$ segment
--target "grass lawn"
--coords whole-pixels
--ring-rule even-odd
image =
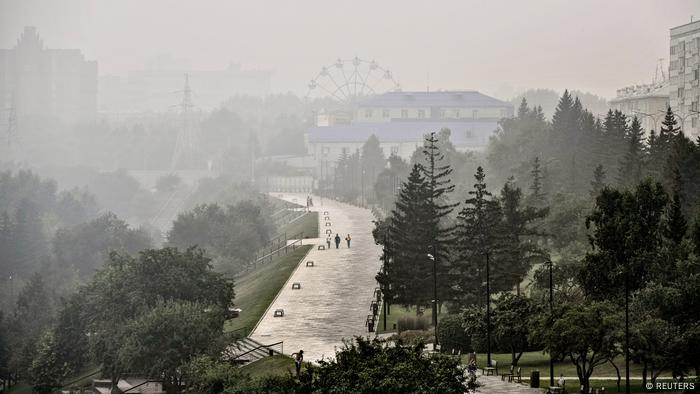
[[[276,355],[271,357],[266,357],[247,365],[241,367],[241,371],[248,374],[254,378],[262,376],[276,375],[281,376],[290,373],[295,374],[295,367],[294,360],[290,357],[280,355]]]
[[[384,328],[383,312],[380,312],[377,323],[377,333],[396,332],[397,330],[393,328],[401,316],[407,316],[416,317],[415,306],[413,306],[406,308],[400,305],[393,305],[389,308],[390,314],[387,315],[386,331]],[[432,313],[429,307],[423,312],[423,318],[427,320],[431,325]],[[447,315],[447,309],[443,306],[442,311],[438,316],[438,320],[442,316]]]
[[[275,258],[271,262],[265,263],[253,270],[235,279],[234,289],[235,293],[234,304],[242,310],[239,317],[227,321],[225,325],[225,331],[241,330],[243,335],[248,335],[280,290],[291,274],[296,268],[302,259],[312,247],[311,245],[304,245],[289,253]]]
[[[286,233],[289,238],[303,231],[304,238],[319,238],[319,212],[309,212],[292,222],[284,226],[280,229],[280,233]]]

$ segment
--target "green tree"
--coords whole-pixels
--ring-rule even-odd
[[[90,334],[90,348],[97,357],[96,361],[102,365],[103,374],[110,377],[115,386],[119,376],[125,369],[118,356],[123,345],[130,334],[130,322],[154,308],[161,302],[187,302],[201,304],[203,308],[210,308],[218,310],[227,310],[234,296],[232,283],[220,274],[213,272],[210,260],[201,249],[193,248],[182,251],[175,248],[165,248],[156,250],[147,249],[139,253],[138,258],[112,253],[108,264],[96,273],[91,283],[82,289],[80,293],[85,302],[85,312],[88,317],[88,325],[87,329]]]
[[[605,188],[596,199],[596,205],[586,220],[587,227],[592,227],[591,244],[594,250],[586,254],[579,278],[581,285],[588,296],[598,299],[605,299],[621,296],[623,290],[624,276],[628,274],[630,290],[633,291],[642,287],[658,264],[658,254],[662,241],[660,234],[663,216],[668,198],[661,184],[645,180],[632,191],[621,191]]]
[[[632,120],[627,136],[628,149],[624,157],[620,162],[620,167],[618,178],[618,184],[626,186],[633,186],[637,184],[641,181],[642,171],[642,163],[644,159],[644,132],[641,127],[641,124],[636,116]]]
[[[546,252],[538,245],[537,241],[543,234],[537,230],[535,223],[547,215],[548,209],[541,209],[523,206],[522,191],[510,179],[503,187],[500,194],[500,204],[502,208],[503,217],[501,237],[502,251],[499,255],[499,260],[498,268],[493,275],[494,282],[501,282],[517,286],[517,292],[520,293],[520,284],[529,271],[534,262],[541,261],[546,257]]]
[[[668,205],[662,231],[665,237],[671,240],[674,244],[678,245],[682,242],[686,235],[688,230],[688,225],[682,211],[680,197],[678,193],[674,193],[669,205]]]
[[[89,222],[81,224],[69,229],[62,229],[58,230],[52,242],[54,255],[58,266],[77,271],[82,278],[88,277],[106,261],[111,251],[115,251],[123,253],[134,254],[151,246],[151,239],[144,229],[131,229],[128,224],[112,213],[107,213]]]
[[[545,204],[546,195],[543,189],[543,175],[541,166],[541,162],[539,157],[535,157],[533,161],[532,169],[530,173],[531,177],[531,182],[530,189],[531,191],[530,200],[532,200],[532,204],[539,207]]]
[[[614,304],[606,302],[588,302],[574,305],[555,320],[550,329],[552,333],[545,342],[545,350],[555,357],[562,356],[567,357],[576,367],[578,379],[587,393],[590,387],[589,380],[596,367],[603,365],[620,353],[618,345],[621,340],[620,326],[624,325],[619,310]]]
[[[383,289],[391,289],[392,301],[400,304],[420,306],[426,304],[432,299],[430,281],[431,265],[428,256],[429,251],[428,242],[430,236],[427,232],[427,214],[425,202],[428,198],[428,192],[425,178],[421,175],[420,164],[415,164],[406,182],[403,184],[391,215],[386,221],[387,235],[387,248],[391,257],[384,262],[384,269],[377,274],[377,279]]]
[[[365,198],[367,198],[367,194],[372,193],[372,187],[375,183],[377,177],[385,167],[386,161],[383,151],[380,146],[380,142],[377,137],[373,133],[363,145],[361,151],[361,157],[362,175],[361,179],[365,193]]]
[[[316,393],[333,392],[343,393],[347,392],[360,393],[390,392],[397,393],[410,392],[414,393],[465,392],[465,378],[459,366],[459,362],[456,358],[438,354],[427,357],[423,355],[424,345],[403,346],[400,342],[395,346],[389,346],[376,339],[370,340],[357,337],[354,342],[346,344],[332,359],[320,361],[318,367],[311,365],[310,370],[314,378],[311,390],[307,391]]]
[[[501,249],[501,240],[499,234],[501,230],[501,208],[498,202],[487,189],[484,170],[480,166],[474,176],[476,183],[457,218],[456,241],[456,259],[453,264],[452,275],[453,273],[452,288],[455,293],[454,299],[467,304],[481,301],[481,285],[485,277],[485,260],[488,252],[493,263],[497,254]],[[509,289],[508,283],[492,283],[492,291],[496,292]],[[499,271],[493,267],[497,264],[492,264],[492,272]]]
[[[696,214],[691,232],[691,240],[694,246],[696,256],[700,256],[700,206],[698,206]]]
[[[449,315],[441,317],[437,330],[438,343],[443,351],[461,351],[463,354],[470,350],[470,339],[462,326],[462,316],[458,314],[449,314]]]
[[[517,366],[519,360],[524,352],[529,349],[528,339],[529,331],[529,322],[523,317],[532,315],[534,311],[533,305],[529,298],[522,296],[505,293],[497,300],[493,314],[493,321],[495,342],[501,351],[507,351],[511,353],[511,365]]]
[[[60,387],[62,381],[66,375],[67,370],[65,366],[61,361],[56,351],[56,345],[54,335],[51,330],[47,330],[40,338],[37,344],[36,354],[32,362],[29,373],[31,377],[31,381],[33,392],[41,394],[50,394]]]
[[[127,323],[125,336],[118,352],[118,361],[122,368],[141,372],[148,376],[159,376],[164,378],[164,387],[167,393],[179,393],[183,384],[181,367],[196,357],[202,355],[216,355],[222,350],[221,346],[214,346],[220,338],[224,321],[224,311],[218,308],[212,308],[204,304],[184,302],[167,301],[158,303],[152,308]]]
[[[595,197],[607,186],[605,181],[606,177],[606,173],[604,169],[602,164],[599,164],[595,169],[593,176],[593,179],[590,184],[590,192],[589,192],[592,197]]]

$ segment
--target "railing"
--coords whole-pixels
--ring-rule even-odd
[[[245,352],[235,356],[236,357],[230,361],[235,362],[238,360],[242,357],[250,353],[263,348],[267,349],[269,353],[270,352],[276,353],[282,355],[283,353],[283,341],[282,341],[267,345],[262,345],[262,344],[256,347]],[[275,349],[271,349],[272,346],[276,346],[277,345],[281,345],[281,349],[279,352]]]
[[[256,257],[252,264],[253,267],[256,267],[258,263],[263,263],[266,261],[271,262],[274,256],[280,256],[282,253],[286,255],[291,248],[292,251],[303,244],[303,232],[298,233],[294,236],[300,235],[300,237],[293,242],[270,252],[260,257]]]

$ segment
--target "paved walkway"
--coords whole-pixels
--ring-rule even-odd
[[[503,393],[510,394],[542,394],[544,389],[539,389],[531,388],[522,384],[511,382],[501,380],[500,376],[490,376],[478,375],[477,381],[482,385],[477,389],[477,393],[490,394],[499,394]]]
[[[381,248],[375,244],[371,233],[373,216],[369,210],[313,196],[315,206],[310,210],[319,212],[321,238],[304,242],[314,243],[314,247],[293,273],[250,336],[263,344],[284,341],[284,352],[290,354],[303,348],[306,361],[314,361],[324,357],[334,357],[336,347],[341,347],[344,339],[350,339],[356,336],[368,334],[365,324],[376,283],[375,276],[380,267]],[[325,229],[331,229],[333,238],[337,232],[343,239],[339,249],[317,250],[318,245],[325,245]],[[288,201],[305,202],[306,195],[284,193],[280,197]],[[324,211],[328,211],[332,226],[325,227]],[[347,248],[344,238],[349,232],[352,238],[351,249]],[[274,309],[284,309],[284,317],[273,317]],[[294,282],[301,283],[301,290],[291,290]],[[306,267],[306,261],[314,261],[314,267]]]

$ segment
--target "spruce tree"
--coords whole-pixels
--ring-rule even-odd
[[[384,288],[391,288],[393,297],[391,301],[407,306],[413,305],[418,306],[423,305],[432,299],[432,286],[429,287],[432,270],[432,266],[428,256],[429,251],[427,245],[432,234],[427,233],[428,227],[425,202],[428,198],[428,190],[426,181],[422,174],[421,164],[415,164],[412,169],[407,181],[403,183],[396,202],[395,207],[387,221],[387,246],[390,257],[385,263],[384,270],[377,275],[377,279]]]
[[[453,289],[455,293],[454,298],[466,303],[483,302],[481,285],[484,279],[486,253],[490,256],[491,262],[495,261],[496,257],[501,250],[499,235],[501,227],[501,210],[498,202],[486,188],[484,169],[479,165],[474,176],[476,181],[473,190],[469,191],[470,196],[466,201],[458,216],[458,222],[456,230],[456,258],[453,269]]]
[[[676,245],[680,245],[686,234],[688,229],[688,225],[686,220],[683,215],[682,210],[680,195],[676,192],[673,197],[670,203],[667,207],[665,221],[663,229],[664,236],[670,240]]]
[[[431,132],[425,136],[425,142],[423,151],[425,162],[420,168],[426,183],[427,193],[424,212],[426,216],[425,221],[427,227],[425,229],[429,235],[426,245],[430,254],[437,254],[433,256],[438,260],[437,273],[438,295],[444,299],[448,285],[449,260],[452,246],[452,233],[455,227],[450,224],[444,218],[451,213],[458,204],[450,204],[446,194],[453,192],[455,187],[451,182],[450,175],[453,170],[449,164],[442,164],[445,157],[440,148],[440,141],[435,133]]]
[[[697,211],[691,232],[691,240],[693,244],[696,256],[700,257],[700,206],[697,206]]]
[[[520,284],[535,261],[542,260],[545,256],[545,252],[537,245],[536,238],[544,234],[537,231],[534,222],[545,217],[548,212],[548,208],[540,209],[523,205],[522,192],[514,183],[511,177],[503,187],[500,194],[500,203],[503,213],[503,223],[501,237],[503,251],[497,261],[496,269],[493,276],[494,288],[508,290],[517,285],[518,295],[520,291]]]
[[[523,97],[520,104],[517,112],[517,116],[520,120],[524,120],[528,115],[530,112],[527,102],[527,100]]]
[[[593,179],[590,184],[591,186],[590,193],[591,197],[596,198],[603,189],[607,186],[605,182],[606,174],[603,165],[599,164],[595,169],[593,176]]]
[[[618,180],[618,184],[625,186],[630,186],[638,184],[641,180],[641,174],[643,155],[643,138],[644,133],[641,127],[641,124],[636,116],[632,120],[627,139],[628,143],[628,150],[624,157],[620,162]]]

